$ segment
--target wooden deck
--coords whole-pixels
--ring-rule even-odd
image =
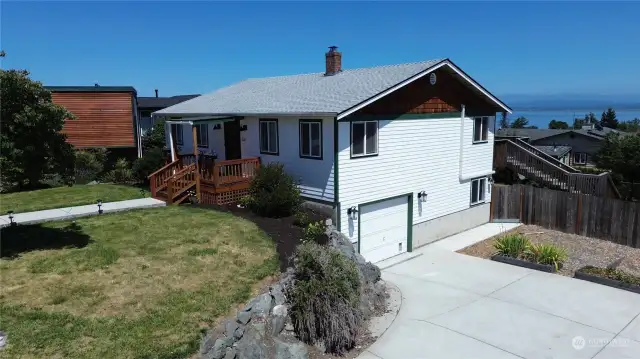
[[[194,155],[182,155],[175,161],[169,163],[149,176],[152,197],[164,200],[168,203],[180,203],[195,195],[200,203],[222,205],[236,202],[249,193],[249,186],[251,181],[255,176],[260,165],[260,159],[256,157],[235,160],[217,161],[202,155],[197,162]]]

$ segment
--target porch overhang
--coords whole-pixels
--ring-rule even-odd
[[[226,122],[234,121],[237,118],[233,116],[201,116],[199,117],[171,117],[164,122],[167,124],[189,125],[212,124],[220,124]]]

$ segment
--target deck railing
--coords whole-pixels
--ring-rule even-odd
[[[197,176],[195,163],[185,166],[168,179],[167,184],[167,202],[170,204],[176,202],[180,202],[189,194],[185,193],[197,184]]]
[[[177,160],[166,165],[149,175],[151,196],[156,198],[159,192],[167,188],[168,180],[178,171],[182,168],[181,162]]]
[[[202,180],[211,183],[216,186],[222,186],[242,182],[248,182],[255,177],[260,164],[259,158],[247,158],[243,159],[222,161],[216,161],[212,169],[202,168]]]

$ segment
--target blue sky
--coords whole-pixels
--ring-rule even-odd
[[[290,2],[279,3],[221,2],[3,2],[1,10],[1,46],[7,53],[2,68],[28,68],[34,78],[48,85],[128,85],[136,87],[140,96],[150,96],[157,87],[162,95],[205,93],[249,77],[260,77],[324,71],[324,53],[328,45],[337,45],[343,53],[343,68],[354,68],[448,57],[496,95],[556,93],[640,95],[640,29],[639,25],[640,2],[570,2],[566,3],[544,2],[449,3],[415,2],[402,3]]]

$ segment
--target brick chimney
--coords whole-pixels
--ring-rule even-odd
[[[331,76],[336,74],[342,71],[341,66],[341,60],[342,54],[337,51],[337,46],[330,46],[329,51],[325,54],[326,60],[326,69],[325,76]]]

